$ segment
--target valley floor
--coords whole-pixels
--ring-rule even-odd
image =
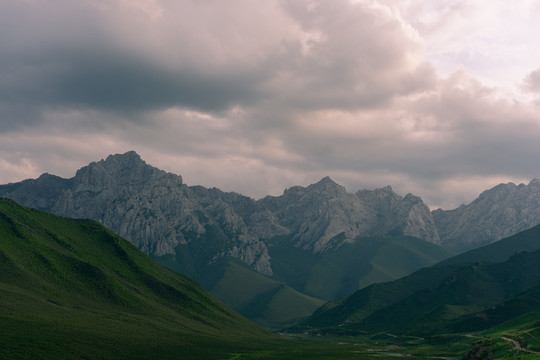
[[[487,335],[483,334],[464,334],[438,335],[427,338],[407,337],[383,333],[372,336],[348,337],[336,337],[283,334],[283,340],[275,343],[272,348],[263,350],[244,353],[231,353],[226,360],[246,360],[250,359],[265,360],[302,360],[306,359],[321,360],[376,359],[441,359],[446,360],[515,359],[527,360],[540,359],[540,349],[535,347],[538,346],[537,329],[533,331],[522,329],[509,334],[497,333]]]
[[[260,339],[252,338],[219,340],[161,330],[161,323],[130,326],[131,332],[126,332],[121,320],[103,319],[116,330],[108,335],[104,326],[96,326],[97,332],[83,326],[79,332],[51,331],[51,327],[37,327],[31,319],[26,319],[35,325],[22,327],[20,322],[3,322],[4,326],[0,331],[0,358],[6,359],[164,359],[269,360],[288,360],[417,359],[473,360],[478,359],[519,359],[524,360],[539,359],[538,349],[540,346],[538,329],[524,329],[512,332],[440,335],[424,338],[400,336],[384,333],[367,336],[320,336],[316,334],[283,334],[279,337],[269,336]]]

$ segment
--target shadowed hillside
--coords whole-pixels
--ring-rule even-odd
[[[239,347],[246,348],[260,340],[274,337],[228,309],[214,299],[195,282],[160,265],[135,247],[92,220],[73,220],[22,207],[10,200],[0,198],[0,359],[25,358],[61,358],[70,359],[141,358],[202,358],[219,358]]]

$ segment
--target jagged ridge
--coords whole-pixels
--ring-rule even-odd
[[[436,224],[441,238],[441,244],[446,247],[462,251],[485,245],[533,227],[540,223],[540,180],[534,179],[527,185],[523,184],[517,185],[512,183],[502,184],[485,191],[476,199],[468,205],[463,205],[456,209],[447,211],[439,209],[432,212]]]
[[[15,184],[0,186],[0,196],[11,198],[25,205],[52,212],[60,215],[81,218],[91,218],[118,232],[146,253],[158,256],[169,254],[174,255],[177,247],[213,233],[218,241],[214,257],[231,256],[239,258],[263,274],[273,275],[266,243],[277,237],[291,236],[297,246],[314,253],[323,252],[354,241],[358,236],[407,235],[438,243],[439,239],[429,210],[421,199],[410,194],[403,198],[392,191],[390,187],[373,191],[362,191],[352,195],[328,177],[306,188],[298,186],[285,190],[283,195],[275,197],[269,196],[258,201],[242,195],[199,186],[189,187],[182,182],[181,176],[165,172],[146,164],[133,150],[124,154],[110,156],[105,160],[94,162],[80,169],[72,179],[64,179],[49,175]]]

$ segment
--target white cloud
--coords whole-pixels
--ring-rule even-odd
[[[536,93],[540,93],[540,68],[531,72],[526,76],[524,80],[523,87],[526,91],[528,91]]]
[[[514,91],[520,80],[529,69],[536,68],[540,60],[540,52],[535,35],[539,30],[537,19],[540,15],[540,4],[533,0],[510,2],[502,0],[455,0],[435,1],[412,0],[396,2],[391,0],[379,0],[396,9],[406,21],[414,27],[425,41],[428,59],[434,63],[441,74],[447,76],[456,70],[459,66],[463,66],[472,74],[484,83]]]

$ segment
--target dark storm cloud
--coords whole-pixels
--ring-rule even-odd
[[[283,1],[259,0],[201,1],[183,0],[83,0],[29,1],[9,0],[0,3],[0,164],[4,174],[38,174],[44,171],[55,172],[55,163],[62,175],[111,153],[136,149],[149,163],[183,175],[191,182],[261,196],[297,184],[308,184],[328,174],[354,191],[360,188],[393,185],[396,190],[416,193],[432,203],[444,203],[443,193],[461,199],[485,188],[483,180],[539,177],[540,169],[533,165],[540,156],[536,143],[540,132],[536,106],[509,98],[501,98],[462,69],[445,78],[427,60],[425,52],[435,50],[439,44],[426,44],[420,33],[437,29],[435,39],[444,41],[447,27],[456,32],[463,20],[450,24],[458,16],[431,2],[427,12],[446,19],[427,28],[414,29],[416,8],[424,8],[423,1],[412,1],[414,11],[398,12],[393,1]],[[525,81],[527,91],[539,91],[538,71],[531,72]]]
[[[310,9],[309,2],[283,2],[286,11],[279,14],[286,21],[295,20],[297,34],[289,38],[270,39],[268,45],[244,56],[236,55],[257,41],[257,34],[242,34],[244,43],[227,48],[231,40],[217,30],[207,30],[205,22],[213,20],[213,12],[198,13],[200,5],[189,2],[181,9],[188,12],[175,21],[164,20],[161,28],[145,18],[146,23],[125,20],[117,8],[93,6],[91,2],[64,2],[53,7],[38,3],[12,3],[3,6],[0,17],[2,33],[16,36],[4,36],[0,52],[1,74],[4,79],[0,86],[1,97],[24,102],[29,108],[54,107],[100,109],[107,111],[136,112],[178,106],[213,112],[236,106],[250,106],[259,100],[300,109],[325,108],[357,108],[381,104],[394,96],[423,90],[434,83],[434,71],[425,64],[410,64],[405,61],[412,43],[400,31],[398,22],[390,17],[381,19],[376,11],[352,5],[346,1],[324,2]],[[189,11],[201,15],[199,27],[187,32],[181,22],[190,16]],[[3,102],[3,112],[17,113],[21,109],[9,102]],[[167,44],[157,47],[150,41],[165,37]],[[227,19],[220,19],[222,26],[234,28],[243,24],[227,23]],[[164,10],[175,9],[171,3],[162,2]],[[24,122],[33,116],[21,114],[19,122]],[[142,31],[141,44],[136,44]],[[385,26],[385,32],[380,32],[380,26]],[[246,30],[238,27],[238,33]]]
[[[460,191],[453,181],[459,179],[478,192],[496,184],[493,179],[504,182],[516,179],[531,179],[540,175],[540,168],[537,161],[540,156],[537,140],[540,133],[540,122],[536,113],[526,104],[498,98],[493,90],[484,86],[464,72],[457,72],[448,79],[440,81],[438,90],[417,98],[404,100],[384,109],[356,113],[338,112],[304,114],[306,119],[299,128],[288,136],[287,144],[291,153],[301,154],[303,160],[296,165],[308,172],[343,174],[347,187],[351,189],[363,188],[361,184],[380,183],[385,180],[399,191],[411,191],[421,194],[430,204],[451,204],[455,206],[472,199],[479,194],[464,187],[461,191],[467,195],[458,197],[450,202],[444,189],[450,182],[454,192]]]
[[[43,88],[52,90],[43,94],[43,98],[49,98],[47,103],[65,106],[82,107],[127,112],[147,111],[177,106],[186,107],[212,112],[226,109],[233,105],[246,105],[252,101],[257,92],[253,85],[257,80],[257,75],[242,73],[205,74],[196,69],[187,68],[176,70],[166,70],[153,65],[134,61],[126,56],[114,58],[115,54],[102,53],[100,57],[93,54],[89,56],[77,56],[78,59],[66,65],[67,70],[62,74],[53,76],[45,82]]]
[[[257,95],[256,86],[264,73],[242,68],[207,68],[194,64],[163,66],[158,55],[135,53],[108,38],[101,27],[106,25],[103,19],[96,17],[91,8],[64,3],[66,11],[52,11],[44,4],[4,5],[0,12],[0,27],[3,35],[0,44],[0,99],[0,115],[3,128],[12,128],[18,125],[37,123],[41,118],[39,112],[45,108],[78,108],[131,113],[179,106],[183,106],[212,112],[224,110],[233,105],[244,105],[252,102]],[[69,22],[62,19],[66,17],[73,17]],[[83,32],[80,27],[87,28]]]

